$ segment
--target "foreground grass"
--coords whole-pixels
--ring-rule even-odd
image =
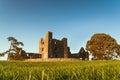
[[[1,61],[0,64],[0,80],[120,80],[120,61],[75,61],[53,62],[31,62],[13,61]]]

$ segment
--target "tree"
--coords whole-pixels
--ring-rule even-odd
[[[19,59],[20,59],[24,58],[25,54],[25,52],[26,51],[22,50],[23,49],[18,47],[19,45],[24,46],[24,44],[23,43],[18,41],[18,40],[13,37],[9,37],[7,38],[9,42],[10,40],[11,42],[10,47],[8,51],[9,53],[8,54],[8,58],[11,59],[16,59],[14,60]]]
[[[20,45],[23,46],[25,45],[21,42],[18,42],[17,39],[16,39],[13,37],[8,37],[8,41],[11,41],[11,44],[9,50],[15,49],[18,48],[16,47]]]
[[[6,51],[2,53],[0,53],[0,56],[5,56],[3,55],[8,54],[8,59],[11,60],[11,59],[16,60],[24,59],[26,56],[26,54],[24,53],[26,53],[23,49],[18,46],[21,46],[19,45],[24,46],[23,42],[19,42],[18,40],[13,37],[9,37],[6,39],[9,39],[7,40],[11,42],[9,50]]]
[[[110,36],[110,35],[102,33],[97,33],[99,34],[94,34],[91,38],[91,39],[87,41],[86,48],[86,50],[90,51],[90,54],[91,52],[93,56],[98,59],[103,59],[103,56],[106,51],[110,54],[114,52],[115,52],[119,53],[120,51],[120,44],[119,46],[115,39]]]
[[[85,50],[82,46],[79,52],[80,58],[82,58],[82,60],[86,60],[89,59],[89,53],[85,51]]]

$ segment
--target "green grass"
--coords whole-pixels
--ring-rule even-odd
[[[120,61],[73,61],[55,62],[31,62],[13,61],[1,61],[0,64],[0,80],[120,80]]]

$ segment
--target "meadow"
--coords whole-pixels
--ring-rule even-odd
[[[0,61],[0,80],[120,80],[120,61],[66,61],[48,62],[33,62],[15,61]]]

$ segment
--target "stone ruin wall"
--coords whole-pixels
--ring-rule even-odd
[[[54,58],[82,58],[82,60],[85,60],[87,58],[88,60],[88,56],[90,54],[83,49],[85,48],[81,48],[79,52],[75,54],[71,54],[70,49],[68,46],[67,42],[67,38],[62,38],[62,40],[54,39],[53,40],[52,33],[53,32],[47,32],[46,35],[45,39],[41,38],[39,44],[39,52],[42,56],[43,59]]]
[[[50,58],[68,58],[70,53],[70,50],[68,46],[67,45],[67,38],[63,38],[62,40],[53,39],[52,36],[52,32],[47,32],[46,34],[46,38],[45,39],[41,38],[40,41],[39,45],[40,43],[39,48],[39,53],[43,56],[41,57],[45,59]]]

